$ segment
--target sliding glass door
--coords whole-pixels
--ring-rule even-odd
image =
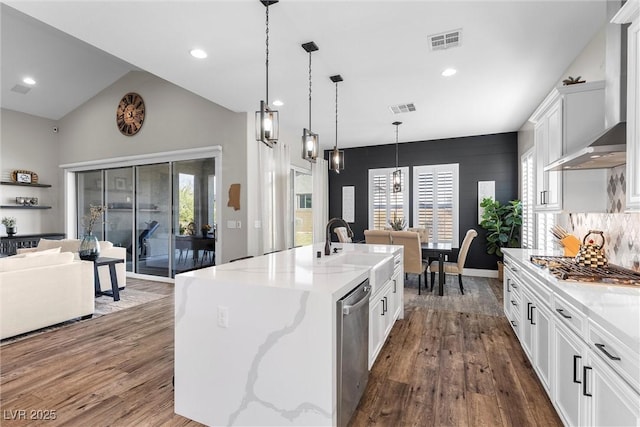
[[[217,229],[215,165],[213,158],[173,162],[173,184],[174,228],[175,232],[173,249],[173,274],[201,267],[215,265],[215,246],[217,238]]]
[[[216,261],[217,225],[218,220],[215,167],[215,157],[165,162],[152,164],[76,172],[77,212],[77,235],[81,238],[84,234],[83,219],[89,212],[90,206],[107,206],[103,226],[95,226],[93,231],[99,240],[107,240],[118,246],[127,248],[127,271],[151,276],[172,277],[179,272],[215,265]]]
[[[166,277],[171,277],[169,259],[172,231],[171,179],[170,164],[166,163],[136,166],[136,174],[135,197],[136,202],[135,223],[135,232],[137,247],[136,253],[137,259],[135,273]]]

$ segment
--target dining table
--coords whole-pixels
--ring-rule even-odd
[[[438,280],[439,284],[438,289],[439,296],[443,296],[444,284],[445,280],[444,267],[445,256],[453,254],[458,251],[458,248],[453,247],[452,243],[438,242],[421,242],[422,258],[425,259],[429,259],[429,257],[437,258],[439,263],[439,267]]]

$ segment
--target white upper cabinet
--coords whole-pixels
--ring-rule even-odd
[[[544,171],[545,167],[567,153],[575,151],[587,145],[593,137],[604,130],[604,81],[599,81],[554,88],[529,119],[535,126],[534,139],[536,158],[536,211],[558,212],[562,210],[579,211],[604,211],[606,207],[606,172],[602,170],[574,171]],[[589,182],[600,188],[580,188],[585,182]]]
[[[627,154],[626,183],[627,211],[640,211],[640,90],[640,0],[629,0],[614,17],[612,22],[620,24],[630,23],[627,35]]]

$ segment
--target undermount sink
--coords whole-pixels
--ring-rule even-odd
[[[325,262],[339,264],[347,266],[370,267],[369,276],[369,280],[373,295],[379,287],[385,283],[393,276],[394,268],[394,256],[389,254],[353,253],[355,252],[342,252],[342,253],[324,257]]]

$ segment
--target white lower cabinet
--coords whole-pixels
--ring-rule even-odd
[[[395,322],[399,317],[403,317],[403,306],[404,302],[403,295],[404,286],[402,262],[400,262],[400,266],[395,269],[392,278],[383,285],[381,289],[371,296],[369,304],[369,368],[370,370],[392,328]]]
[[[640,426],[640,356],[629,347],[614,338],[576,306],[570,303],[541,281],[537,279],[523,266],[505,258],[504,295],[505,314],[509,320],[524,350],[564,424],[568,426]]]
[[[555,352],[554,363],[555,367],[552,396],[557,410],[565,425],[575,426],[584,424],[586,413],[584,406],[586,402],[583,398],[584,374],[584,354],[586,350],[586,345],[576,338],[572,332],[561,324],[557,323],[554,330],[554,338]]]
[[[563,421],[567,425],[612,426],[636,426],[640,424],[640,395],[632,388],[598,355],[578,338],[567,328],[559,322],[555,329],[555,339],[556,351],[555,364],[556,368],[555,377],[555,398],[554,402]]]

